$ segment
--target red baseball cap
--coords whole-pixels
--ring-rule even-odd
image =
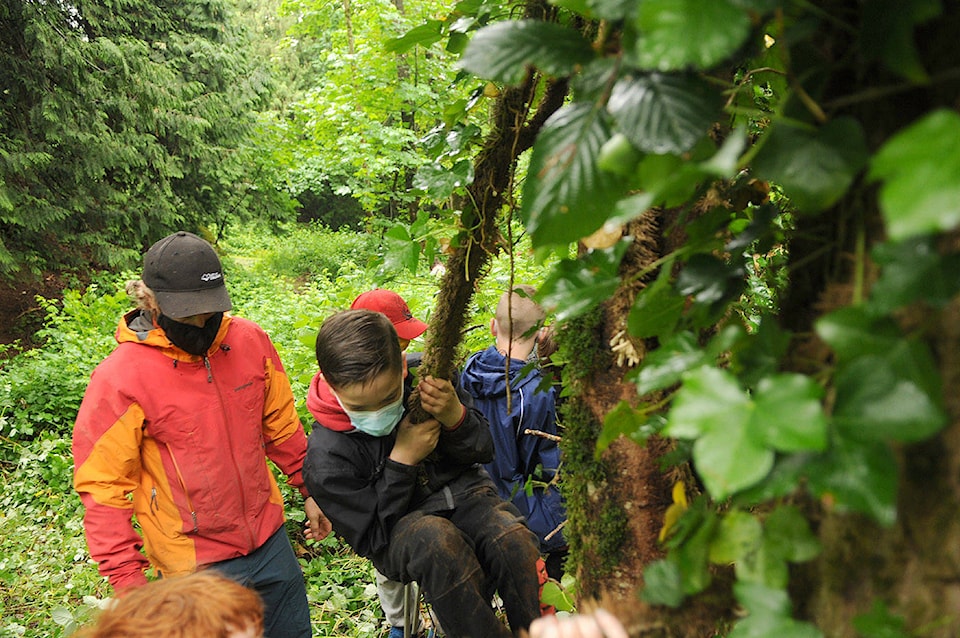
[[[413,317],[407,303],[395,292],[385,289],[376,289],[360,294],[351,305],[351,309],[365,309],[382,313],[393,323],[399,338],[411,340],[421,335],[428,328],[427,324]]]

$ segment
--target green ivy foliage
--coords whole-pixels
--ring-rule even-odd
[[[535,249],[563,248],[605,226],[628,223],[653,207],[678,208],[687,241],[663,258],[629,313],[629,334],[659,344],[627,379],[636,383],[639,395],[667,392],[662,415],[622,406],[607,418],[601,445],[622,433],[641,441],[653,431],[681,441],[704,488],[704,495],[688,508],[667,539],[668,556],[646,570],[644,597],[655,604],[678,606],[710,584],[710,563],[736,566],[735,597],[747,612],[730,636],[820,637],[815,626],[794,620],[787,591],[789,563],[811,560],[820,550],[804,515],[779,501],[805,490],[840,511],[864,513],[885,526],[895,523],[898,474],[892,446],[931,438],[949,423],[938,369],[922,331],[904,332],[896,314],[914,302],[938,309],[960,293],[955,244],[942,240],[959,226],[960,118],[948,97],[904,118],[904,127],[894,131],[869,130],[852,104],[893,105],[877,84],[884,81],[906,90],[924,84],[936,95],[955,95],[948,61],[938,77],[929,71],[917,45],[917,26],[955,23],[956,6],[918,0],[898,4],[903,20],[889,19],[889,3],[796,3],[777,0],[561,0],[548,19],[489,20],[499,6],[460,2],[448,18],[473,18],[458,68],[495,85],[515,83],[533,66],[544,81],[560,78],[571,82],[571,100],[545,122],[533,146],[518,211]],[[880,280],[867,292],[862,269],[854,274],[854,303],[820,316],[815,333],[834,352],[835,366],[814,374],[782,371],[793,336],[777,324],[777,296],[764,293],[751,262],[790,248],[796,221],[837,214],[837,206],[875,184],[882,234],[874,233],[858,258],[879,264]],[[610,297],[623,284],[619,267],[631,238],[558,261],[538,296],[565,321],[574,320]],[[690,211],[713,184],[755,178],[774,184],[774,203],[715,207],[696,217]],[[813,53],[818,30],[845,28],[853,53],[841,71]],[[868,78],[832,106],[816,102],[832,71]],[[416,28],[401,40],[426,45],[456,35],[449,20]],[[773,289],[790,283],[778,257],[768,263]],[[862,623],[871,627],[884,621],[880,610]]]

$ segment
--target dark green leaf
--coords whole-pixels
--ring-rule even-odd
[[[779,374],[764,378],[759,382],[753,397],[755,408],[751,422],[751,428],[769,447],[786,452],[823,450],[826,445],[827,422],[821,406],[823,388],[808,377],[798,374]]]
[[[749,553],[755,551],[762,541],[763,533],[763,528],[759,520],[752,514],[738,510],[732,510],[722,517],[717,533],[711,543],[709,556],[711,562],[722,565],[736,562]]]
[[[756,550],[744,556],[735,564],[735,569],[738,580],[763,584],[768,587],[781,589],[786,588],[789,580],[789,573],[786,559],[778,553],[768,543],[765,537]]]
[[[577,103],[562,108],[548,119],[540,133],[533,151],[523,191],[521,217],[531,235],[535,247],[573,242],[599,229],[614,210],[615,203],[625,194],[626,178],[601,170],[597,164],[597,158],[601,147],[612,135],[600,112],[588,104]]]
[[[559,24],[534,20],[509,20],[492,24],[477,31],[463,53],[458,66],[482,78],[514,84],[521,80],[528,65],[532,65],[550,75],[561,76],[569,75],[594,57],[594,52],[588,41],[575,30]]]
[[[424,192],[434,199],[442,200],[447,198],[458,189],[463,189],[473,182],[473,163],[469,160],[462,160],[455,163],[452,167],[448,168],[437,162],[425,164],[420,167],[414,177],[413,187]]]
[[[677,289],[680,294],[693,296],[696,303],[707,306],[723,302],[737,297],[742,289],[745,273],[742,266],[726,263],[712,255],[704,254],[696,254],[690,258],[677,278]]]
[[[916,364],[926,367],[928,363],[912,358],[911,353],[922,357],[918,348],[915,352],[897,356],[896,350],[889,356],[866,355],[841,368],[837,375],[834,420],[837,426],[852,437],[878,440],[917,441],[928,438],[947,425],[948,417],[940,404],[939,397],[928,393],[922,385],[926,379],[915,379],[910,376],[915,371],[929,378],[929,374],[921,371],[915,366],[905,369],[899,363]],[[897,346],[906,347],[906,341]]]
[[[418,243],[412,240],[407,230],[403,225],[397,224],[390,228],[384,235],[384,243],[385,251],[383,269],[387,271],[399,271],[406,268],[411,272],[416,272],[420,251],[420,247]]]
[[[651,153],[682,153],[692,149],[706,133],[719,112],[721,104],[719,94],[697,76],[651,73],[646,75],[621,77],[613,87],[608,106],[620,129],[638,149]]]
[[[755,582],[736,582],[733,587],[735,596],[738,602],[753,615],[762,617],[777,616],[788,617],[791,612],[791,601],[786,591],[776,588],[771,588]]]
[[[906,306],[918,299],[936,307],[944,307],[960,290],[960,254],[941,255],[937,250],[932,237],[918,237],[895,243],[881,243],[873,249],[872,256],[881,268],[881,276],[871,289],[870,308],[881,313],[888,314],[894,310]]]
[[[882,601],[876,600],[869,612],[856,616],[852,623],[857,632],[864,638],[912,638],[916,635],[906,630],[905,618],[892,614]]]
[[[681,316],[685,303],[685,299],[673,290],[668,277],[662,276],[638,294],[628,316],[628,330],[631,335],[642,338],[657,337],[662,340],[673,332]],[[665,275],[670,271],[664,268]]]
[[[890,319],[879,319],[869,316],[863,307],[847,306],[820,317],[816,322],[815,327],[817,333],[835,352],[840,362],[849,362],[858,357],[870,355],[881,355],[896,345],[902,335],[896,325]]]
[[[870,178],[883,181],[880,191],[880,203],[890,239],[897,240],[938,231],[950,231],[960,223],[960,145],[955,143],[960,137],[960,113],[944,109],[933,112],[894,136],[875,154],[871,163]]]
[[[891,70],[916,83],[921,83],[927,80],[927,74],[920,61],[914,40],[915,27],[939,15],[941,8],[939,0],[869,0],[864,3],[862,12],[863,18],[860,33],[862,51],[869,60],[881,60]]]
[[[714,537],[718,522],[716,515],[711,512],[706,516],[698,527],[680,544],[671,551],[671,560],[675,561],[681,576],[681,587],[685,595],[692,595],[703,591],[710,583],[711,578],[709,568],[710,541]]]
[[[618,269],[621,260],[633,239],[623,239],[611,248],[602,250],[591,250],[579,259],[568,259],[559,261],[547,276],[539,290],[539,298],[544,307],[555,313],[556,320],[562,322],[586,312],[596,304],[612,295],[620,284]]]
[[[731,369],[747,387],[753,387],[764,377],[771,374],[779,369],[781,359],[787,351],[791,338],[791,334],[780,327],[777,321],[773,317],[765,315],[761,319],[758,327],[747,339],[743,340],[742,346],[732,350]]]
[[[406,53],[411,49],[418,45],[427,48],[440,40],[443,36],[443,22],[436,20],[431,20],[412,29],[399,38],[389,39],[385,42],[384,47],[387,52],[398,53]]]
[[[602,453],[611,443],[622,435],[627,437],[641,445],[645,445],[648,437],[657,431],[656,427],[652,426],[648,417],[625,401],[622,401],[604,416],[603,427],[596,444],[596,454]]]
[[[822,457],[811,462],[807,471],[811,490],[819,497],[840,511],[852,511],[867,514],[882,525],[890,526],[895,522],[898,475],[896,459],[888,445],[882,442],[871,443],[860,441],[853,441],[840,436],[834,438],[830,451]]]
[[[813,133],[784,122],[777,122],[769,129],[753,164],[758,177],[780,184],[792,203],[802,212],[819,212],[836,202],[846,191],[868,157],[864,135],[860,123],[852,118],[841,118],[831,121]]]
[[[642,396],[654,391],[666,389],[678,383],[684,373],[699,367],[710,361],[709,354],[699,346],[694,335],[688,331],[675,335],[664,342],[655,350],[649,353],[638,370],[636,378],[638,395]]]
[[[809,523],[797,507],[789,505],[783,505],[776,508],[767,518],[764,524],[764,531],[765,543],[771,551],[792,562],[802,562],[810,560],[819,554],[822,548],[820,543],[811,531]]]
[[[655,605],[664,605],[670,607],[678,607],[683,601],[685,597],[683,592],[681,576],[679,569],[674,563],[664,559],[653,562],[644,569],[643,576],[644,587],[641,597],[645,602]]]
[[[636,23],[639,33],[636,56],[638,65],[644,68],[664,70],[681,70],[691,66],[702,69],[707,69],[719,63],[739,48],[749,34],[750,24],[748,15],[727,0],[644,0],[640,5]]]

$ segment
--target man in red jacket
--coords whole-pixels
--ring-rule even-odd
[[[142,280],[127,284],[139,307],[122,317],[115,335],[119,345],[93,372],[75,423],[73,437],[74,485],[86,509],[84,523],[90,553],[117,592],[147,583],[146,570],[151,565],[160,577],[172,577],[210,566],[256,589],[266,604],[265,630],[268,638],[306,638],[312,634],[302,573],[284,529],[284,501],[264,457],[269,457],[301,492],[315,539],[330,532],[330,524],[304,487],[301,471],[306,451],[306,439],[283,366],[267,334],[253,322],[226,314],[232,307],[218,256],[207,242],[193,234],[179,231],[155,243],[145,255]]]

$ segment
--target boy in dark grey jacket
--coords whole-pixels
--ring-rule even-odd
[[[447,380],[426,377],[418,383],[422,407],[435,418],[413,425],[406,416],[407,390],[404,383],[404,361],[393,324],[382,314],[364,310],[348,310],[326,319],[318,334],[316,349],[319,371],[311,384],[307,405],[316,419],[309,441],[303,479],[312,496],[321,503],[334,528],[358,554],[370,558],[379,571],[393,580],[418,582],[448,636],[511,636],[510,632],[494,614],[489,597],[495,589],[502,599],[515,636],[539,616],[538,543],[513,505],[502,501],[480,464],[491,461],[494,448],[487,423],[481,414],[471,408],[471,397]]]

